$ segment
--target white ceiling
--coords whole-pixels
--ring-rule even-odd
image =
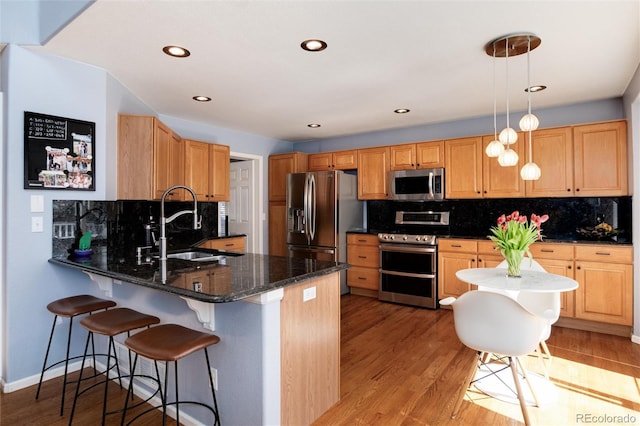
[[[148,1],[98,0],[42,47],[35,48],[104,68],[158,113],[285,140],[300,141],[490,115],[493,111],[493,59],[484,52],[484,46],[491,40],[510,33],[531,32],[542,38],[542,45],[531,53],[532,84],[546,84],[549,89],[533,95],[533,109],[622,96],[640,62],[640,1],[478,1],[236,1],[192,0]],[[526,54],[509,60],[511,110],[526,110]],[[506,111],[505,59],[496,59],[498,112]],[[299,43],[308,38],[321,38],[329,44],[325,51],[314,53],[303,51]],[[177,59],[162,54],[163,45],[178,44],[192,51],[189,58]],[[213,102],[199,103],[190,99],[197,94],[213,97]],[[395,108],[409,108],[412,112],[401,115],[392,113]],[[317,129],[307,128],[309,122],[323,125]]]

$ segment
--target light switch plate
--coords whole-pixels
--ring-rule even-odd
[[[41,195],[31,195],[30,208],[30,212],[35,213],[44,212],[44,197]]]
[[[32,218],[32,227],[31,231],[35,233],[38,232],[43,232],[43,217],[41,216],[35,216],[33,217]]]

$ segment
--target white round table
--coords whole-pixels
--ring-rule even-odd
[[[577,281],[567,277],[540,271],[526,270],[521,270],[521,277],[507,277],[507,268],[470,268],[456,272],[457,278],[467,283],[482,286],[488,288],[500,290],[538,292],[562,292],[574,290],[579,287]]]

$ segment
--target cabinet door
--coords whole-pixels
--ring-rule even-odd
[[[632,299],[633,271],[632,265],[597,262],[576,261],[575,277],[579,283],[579,287],[576,291],[575,304],[575,318],[628,326],[632,326],[633,303]]]
[[[322,153],[310,154],[308,158],[308,171],[323,171],[332,170],[333,166],[333,154],[330,152],[324,152]]]
[[[575,195],[582,196],[622,196],[628,194],[627,185],[627,138],[625,121],[617,121],[590,125],[574,126],[573,130],[575,169]]]
[[[476,255],[468,253],[458,253],[440,252],[438,260],[438,297],[441,299],[452,296],[457,297],[470,290],[470,284],[459,280],[456,276],[456,272],[463,269],[472,268],[476,267]]]
[[[199,246],[204,248],[222,250],[232,251],[237,252],[245,252],[245,241],[246,237],[230,237],[228,238],[221,238],[208,240]]]
[[[534,258],[547,272],[558,275],[565,276],[574,280],[574,264],[573,260],[553,259],[548,259],[536,257],[534,255]],[[576,290],[568,292],[561,292],[560,297],[561,303],[560,316],[570,318],[575,317],[575,296]]]
[[[209,169],[210,165],[209,158],[209,143],[190,140],[185,140],[185,184],[193,189],[199,201],[209,201]]]
[[[573,166],[573,154],[572,131],[570,127],[555,128],[532,131],[533,145],[533,161],[541,168],[541,176],[538,180],[526,182],[526,197],[568,197],[574,195]]]
[[[302,172],[307,170],[307,154],[294,152],[292,153],[273,155],[269,157],[269,201],[286,201],[286,177],[288,173]]]
[[[389,160],[390,155],[388,147],[378,147],[358,150],[358,199],[363,200],[387,199],[387,185],[388,173],[390,169]]]
[[[525,181],[520,178],[520,170],[524,166],[527,153],[525,146],[524,133],[518,132],[518,141],[510,146],[519,156],[519,162],[514,166],[503,167],[499,164],[498,159],[482,155],[483,161],[483,195],[487,198],[520,198],[525,196]],[[487,146],[494,138],[493,136],[483,136],[483,153]]]
[[[118,115],[118,129],[117,154],[118,158],[117,171],[117,198],[125,200],[144,200],[156,198],[154,187],[154,148],[155,118],[147,116]]]
[[[170,159],[171,146],[173,141],[172,137],[173,135],[171,129],[156,119],[156,123],[154,131],[154,146],[153,155],[154,159],[153,188],[154,199],[160,199],[166,189],[171,186],[170,181],[171,180],[170,171],[171,166]]]
[[[352,170],[357,169],[357,150],[345,150],[333,152],[333,168],[336,170]]]
[[[274,256],[287,256],[287,247],[286,238],[287,234],[286,219],[286,208],[285,203],[275,202],[271,202],[269,205],[269,255]]]
[[[403,144],[401,145],[396,145],[390,146],[390,170],[408,170],[416,168],[416,144]]]
[[[438,168],[445,167],[445,154],[444,141],[435,141],[431,142],[416,143],[416,169],[433,168]]]
[[[447,166],[445,179],[446,193],[446,197],[451,199],[462,198],[482,198],[482,160],[483,152],[482,137],[469,137],[471,138],[454,139],[445,141],[445,161]]]
[[[209,144],[209,196],[208,201],[230,201],[230,150],[229,146],[216,144]]]
[[[185,184],[184,177],[184,145],[182,139],[176,134],[172,132],[171,136],[169,154],[169,181],[168,186],[183,185]],[[175,191],[170,200],[182,200],[186,199],[184,191]]]
[[[347,285],[351,287],[361,288],[369,290],[378,291],[379,289],[380,274],[378,269],[372,268],[353,266],[347,270]]]

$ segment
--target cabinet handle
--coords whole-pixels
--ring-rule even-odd
[[[567,269],[571,270],[572,268],[573,267],[569,265],[568,267],[567,265]]]
[[[474,263],[475,263],[475,259],[471,259],[471,262]]]
[[[569,188],[566,190],[569,192],[572,190]]]
[[[597,252],[594,254],[599,255],[608,256],[611,254],[608,252]]]
[[[232,243],[228,243],[224,245],[227,247],[231,247],[235,245]]]
[[[361,243],[366,243],[367,241],[368,240],[360,239],[357,241]]]
[[[358,258],[362,259],[366,259],[367,257],[368,256],[363,256],[359,255]]]
[[[420,163],[418,163],[417,162],[416,167],[420,167]]]
[[[462,246],[458,244],[451,244],[451,247],[456,248],[461,248]]]
[[[541,252],[549,253],[553,253],[555,251],[552,249],[541,249]]]
[[[578,188],[576,188],[575,191],[578,192],[581,190]]]
[[[358,277],[359,280],[367,280],[366,277]]]
[[[578,265],[576,268],[577,270],[581,270],[581,266]]]

